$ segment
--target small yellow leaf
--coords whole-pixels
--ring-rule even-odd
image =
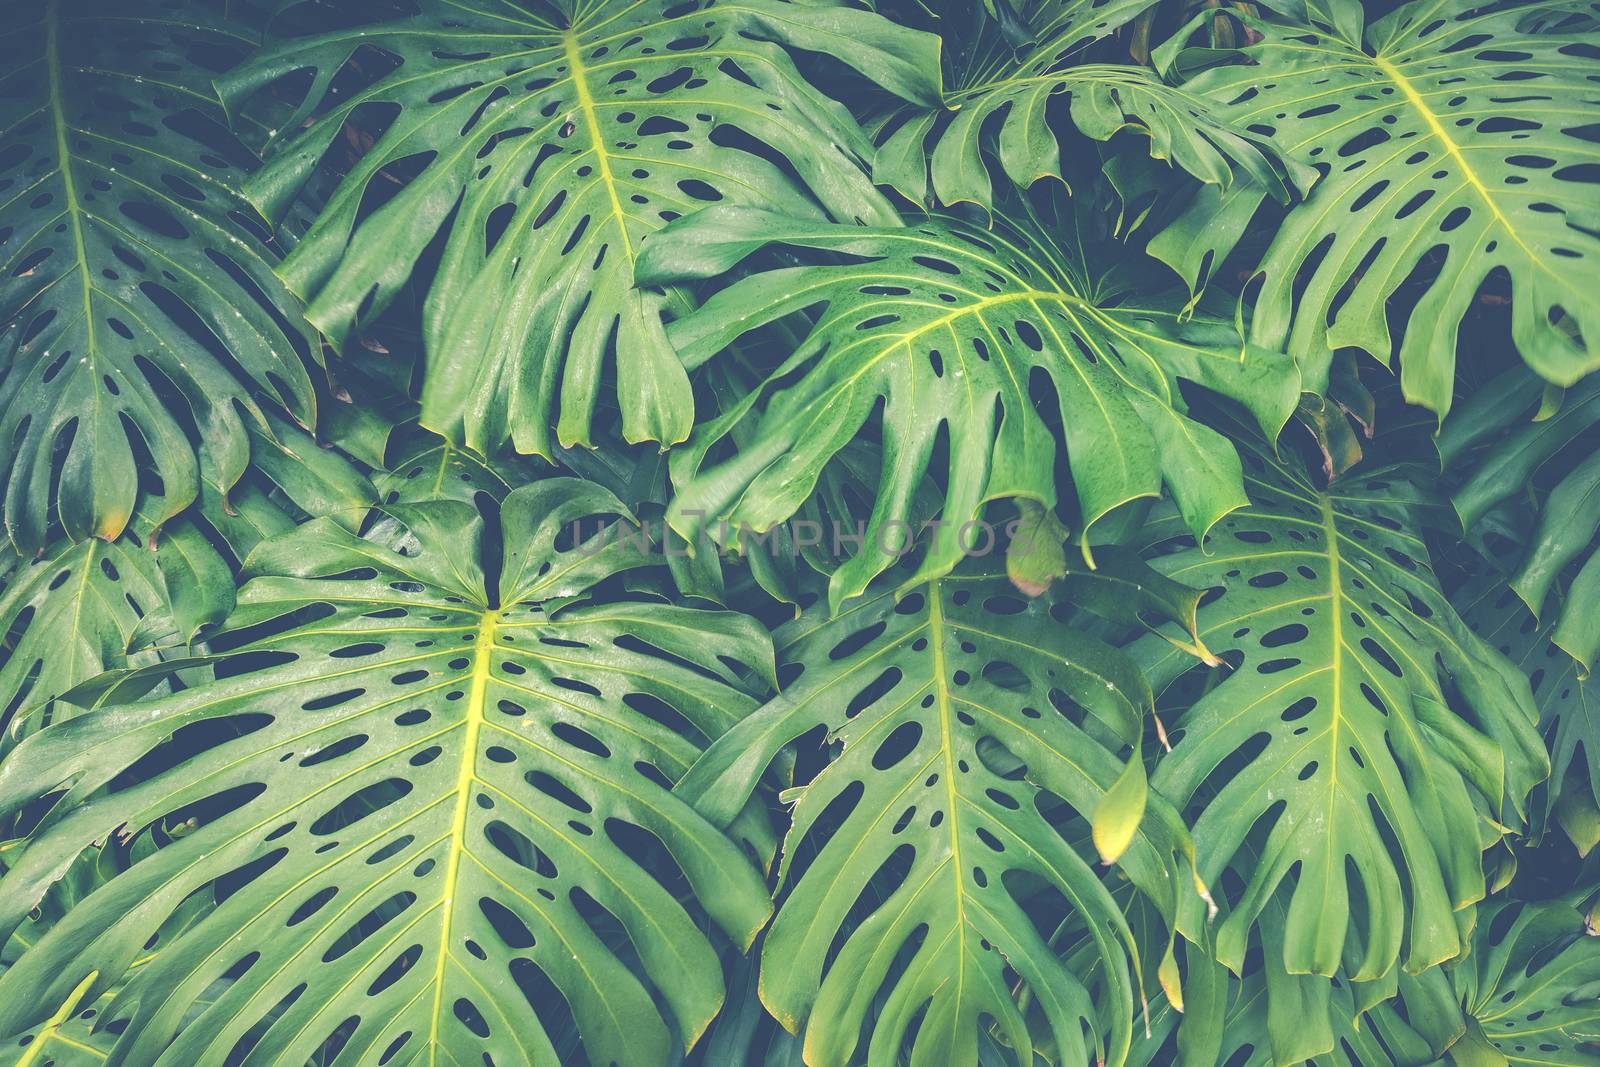
[[[1161,986],[1173,1008],[1180,1013],[1184,1012],[1184,1007],[1180,976],[1173,950],[1173,944],[1170,940],[1158,968],[1157,975]]]
[[[1092,839],[1103,861],[1108,864],[1115,862],[1131,843],[1145,812],[1148,788],[1144,767],[1137,746],[1126,767],[1107,792],[1094,813],[1091,823]]]

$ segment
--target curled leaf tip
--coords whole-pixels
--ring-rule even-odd
[[[1207,922],[1216,919],[1219,909],[1206,884],[1196,872],[1194,882],[1197,893],[1207,906]]]

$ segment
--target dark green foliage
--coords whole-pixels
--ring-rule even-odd
[[[47,0],[6,10],[0,54],[0,1065],[655,1067],[1600,1067],[1600,717],[1593,676],[1600,634],[1600,10],[1592,1],[1120,0]]]

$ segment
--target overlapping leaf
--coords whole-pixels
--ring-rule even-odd
[[[1486,910],[1470,959],[1448,973],[1460,1004],[1469,1021],[1468,1033],[1451,1049],[1449,1061],[1457,1067],[1473,1067],[1484,1062],[1549,1067],[1594,1067],[1600,1064],[1600,942],[1573,900],[1526,904],[1509,902]]]
[[[1600,1062],[1600,945],[1573,899],[1530,903],[1503,901],[1486,906],[1469,954],[1457,966],[1433,969],[1418,977],[1402,977],[1394,1000],[1368,1008],[1342,990],[1336,992],[1338,1042],[1308,1061],[1320,1067],[1593,1067]],[[1284,1062],[1262,1030],[1262,1000],[1271,993],[1259,979],[1248,979],[1232,994],[1220,1051],[1226,1062],[1237,1067],[1265,1067]]]
[[[69,992],[43,1022],[25,1032],[0,1039],[0,1064],[4,1067],[98,1067],[112,1056],[118,1035],[116,1031],[102,1026],[101,1014],[115,995],[114,990],[92,1000],[89,995],[89,980]],[[35,913],[0,947],[0,973],[13,966],[45,936],[59,918],[125,865],[125,856],[146,856],[159,846],[158,840],[171,840],[170,827],[142,835],[127,848],[87,852],[49,892]],[[130,969],[134,972],[154,959],[166,942],[207,914],[209,903],[200,897],[190,897],[171,915]],[[190,1006],[196,1014],[208,1005],[210,997],[201,997]]]
[[[65,791],[0,878],[0,924],[9,931],[81,850],[112,835],[193,816],[199,825],[90,892],[0,979],[0,1033],[39,1022],[91,973],[88,998],[120,981],[154,931],[186,897],[203,894],[217,906],[128,980],[104,1017],[126,1020],[114,1056],[124,1062],[222,1062],[232,1054],[297,1067],[318,1054],[334,1064],[397,1056],[508,1064],[561,1062],[554,1042],[574,1040],[558,1005],[567,1004],[590,1062],[641,1065],[664,1063],[675,1040],[690,1046],[722,1003],[722,975],[712,943],[673,894],[689,891],[732,939],[745,945],[765,920],[770,902],[756,869],[741,849],[668,791],[698,752],[693,735],[714,737],[754,705],[723,658],[770,668],[768,639],[746,619],[655,604],[583,600],[592,584],[647,559],[632,542],[557,544],[569,522],[622,509],[603,489],[558,479],[516,490],[502,506],[504,565],[497,581],[480,562],[498,556],[473,508],[453,500],[390,507],[404,531],[379,544],[320,519],[258,547],[232,623],[236,654],[219,662],[215,681],[141,703],[105,706],[34,734],[0,768],[0,806],[9,811],[60,785]],[[196,1018],[188,1014],[195,997],[225,977],[228,988]]]
[[[1409,280],[1422,287],[1398,347],[1404,394],[1441,415],[1450,407],[1459,323],[1487,277],[1501,271],[1510,278],[1516,347],[1527,364],[1549,381],[1568,385],[1600,365],[1600,315],[1591,296],[1600,278],[1597,149],[1600,133],[1600,84],[1594,75],[1593,7],[1583,2],[1475,4],[1464,0],[1415,0],[1368,24],[1356,0],[1281,5],[1307,21],[1249,20],[1260,41],[1242,49],[1243,63],[1215,66],[1185,83],[1185,88],[1216,101],[1224,118],[1269,136],[1325,173],[1307,199],[1288,213],[1256,268],[1265,276],[1255,301],[1251,338],[1269,348],[1287,344],[1303,364],[1308,389],[1323,390],[1333,350],[1354,345],[1387,361],[1393,349],[1387,304]],[[1193,281],[1219,261],[1250,225],[1264,190],[1242,186],[1227,194],[1208,193],[1155,246]]]
[[[1538,620],[1552,624],[1551,640],[1575,659],[1585,675],[1600,656],[1600,551],[1595,550],[1600,531],[1600,376],[1586,378],[1550,405],[1540,403],[1540,383],[1531,375],[1517,369],[1488,382],[1446,425],[1438,442],[1447,467],[1466,473],[1452,497],[1464,530],[1477,532],[1495,508],[1506,507],[1525,542],[1511,572],[1510,586]],[[1535,512],[1527,504],[1539,501],[1536,523],[1522,521]]]
[[[1293,975],[1346,975],[1358,983],[1392,975],[1396,963],[1413,972],[1460,954],[1464,910],[1486,893],[1480,851],[1520,818],[1524,797],[1548,770],[1526,677],[1461,623],[1436,583],[1419,531],[1420,493],[1399,469],[1370,473],[1325,492],[1263,448],[1242,446],[1253,504],[1220,523],[1203,548],[1189,547],[1154,560],[1156,568],[1184,583],[1221,590],[1199,614],[1200,638],[1211,651],[1234,664],[1229,674],[1170,723],[1174,747],[1151,778],[1155,788],[1191,814],[1202,876],[1212,885],[1230,868],[1240,881],[1216,930],[1217,958],[1237,973],[1264,908],[1282,905],[1283,917],[1261,943]],[[1158,692],[1190,666],[1169,645],[1146,640],[1138,657]],[[1180,533],[1174,522],[1158,540]]]
[[[1600,649],[1596,379],[1600,81],[1594,0],[1268,0],[1260,5],[1123,0],[413,0],[382,4],[47,0],[0,26],[0,458],[8,539],[0,579],[0,1064],[494,1064],[1062,1067],[1600,1066],[1593,890],[1552,820],[1585,852],[1600,840],[1599,744],[1585,670]],[[1405,394],[1444,412],[1445,475],[1377,464],[1417,456],[1369,433],[1386,399],[1351,376],[1361,349],[1390,357],[1397,328]],[[1220,418],[1236,401],[1273,438],[1298,401],[1333,488]],[[1503,379],[1453,382],[1457,332],[1483,334],[1482,366],[1514,367]],[[791,814],[770,915],[771,786]],[[923,201],[980,205],[904,221],[874,181]],[[248,52],[267,8],[278,39],[215,94],[211,79]],[[1243,283],[1251,333],[1197,294]],[[279,224],[275,238],[234,189],[261,150],[271,159],[248,192]],[[1452,486],[1474,555],[1454,553],[1439,487]],[[311,387],[318,343],[299,299],[342,351]],[[780,696],[764,626],[788,612]],[[1125,239],[1136,228],[1191,292]],[[644,544],[672,502],[665,557]]]
[[[973,1065],[985,1021],[1027,1063],[1033,1043],[1011,985],[1013,972],[1042,1013],[1063,1062],[1121,1062],[1128,1048],[1136,993],[1130,930],[1107,889],[1042,810],[1051,794],[1097,822],[1097,840],[1129,844],[1126,867],[1167,909],[1188,878],[1172,865],[1181,830],[1154,814],[1135,837],[1144,806],[1143,767],[1120,765],[1116,749],[1139,738],[1150,695],[1132,663],[1105,644],[1052,618],[1068,606],[1053,596],[1026,602],[996,570],[971,569],[915,588],[897,601],[888,582],[833,617],[819,604],[778,633],[784,659],[800,672],[778,697],[716,741],[679,789],[719,822],[736,814],[781,746],[822,724],[843,748],[799,794],[780,870],[781,904],[763,947],[760,987],[763,1002],[788,1028],[804,1030],[806,1062],[815,1066],[895,1062],[903,1043],[913,1064]],[[1037,927],[1026,906],[1040,885],[1059,900],[1081,950],[1077,971],[1063,961],[1067,945]],[[864,1022],[871,1035],[859,1049]]]
[[[1084,46],[1113,31],[1149,6],[1147,0],[1105,2],[1069,0],[1036,5],[1034,40],[1020,49],[1012,47],[1000,25],[973,4],[948,12],[941,26],[947,40],[944,109],[908,106],[891,119],[873,160],[874,176],[922,204],[928,201],[930,179],[937,201],[947,205],[963,201],[994,207],[987,153],[996,156],[1006,178],[1023,189],[1046,176],[1066,181],[1061,155],[1072,147],[1064,135],[1068,128],[1101,142],[1128,128],[1149,138],[1149,153],[1209,183],[1229,186],[1237,175],[1285,198],[1295,185],[1308,187],[1315,175],[1306,165],[1285,160],[1269,139],[1233,124],[1212,101],[1163,82],[1153,71],[1137,66],[1083,61]]]
[[[113,542],[56,540],[44,553],[28,559],[8,548],[0,549],[0,671],[0,751],[38,727],[52,700],[100,672],[154,662],[153,647],[179,652],[206,627],[221,621],[233,607],[237,566],[262,539],[289,530],[309,516],[330,516],[350,528],[359,524],[374,496],[372,485],[346,460],[317,446],[309,435],[269,414],[263,424],[246,424],[253,465],[225,496],[205,483],[198,506],[157,530],[162,504],[154,500],[135,514],[124,534]],[[47,714],[73,714],[69,704]]]
[[[1541,817],[1558,821],[1581,853],[1586,855],[1600,840],[1600,725],[1600,694],[1595,677],[1581,675],[1578,664],[1553,641],[1552,625],[1539,625],[1500,576],[1491,573],[1458,593],[1454,600],[1468,625],[1527,674],[1540,715],[1540,726],[1551,761],[1550,779],[1543,791]]]
[[[806,500],[828,460],[855,437],[882,402],[883,469],[862,549],[831,579],[830,599],[836,604],[860,592],[904,547],[909,502],[943,437],[948,443],[949,468],[940,530],[916,580],[945,573],[958,561],[983,501],[1018,496],[1052,506],[1056,502],[1055,437],[1029,391],[1038,379],[1054,384],[1082,526],[1089,526],[1122,503],[1170,488],[1197,533],[1245,502],[1233,449],[1221,435],[1186,416],[1178,379],[1206,386],[1241,402],[1274,434],[1298,397],[1298,381],[1289,358],[1243,345],[1231,324],[1200,316],[1189,321],[1140,292],[1137,265],[1118,270],[1085,254],[1069,217],[1061,250],[1038,225],[980,230],[945,216],[897,229],[819,225],[738,207],[715,207],[684,220],[651,241],[639,263],[642,281],[714,276],[768,245],[845,254],[851,258],[768,270],[731,284],[668,331],[690,367],[706,361],[748,330],[808,307],[825,306],[803,344],[745,402],[705,425],[673,458],[678,491],[670,517],[687,536],[714,519],[760,531],[786,519]],[[752,444],[721,464],[705,467],[706,452],[751,412],[758,399],[766,401]]]
[[[32,714],[75,685],[103,671],[128,664],[126,648],[146,613],[167,610],[167,594],[154,554],[135,540],[125,538],[110,545],[93,539],[75,544],[64,541],[36,559],[19,558],[7,548],[7,561],[0,567],[0,731],[0,752],[10,746],[10,739],[31,730]]]
[[[346,122],[387,124],[281,269],[291,288],[313,299],[307,315],[338,344],[395,297],[442,226],[449,229],[423,317],[427,356],[422,421],[454,442],[488,454],[510,439],[519,451],[551,456],[551,422],[562,445],[589,441],[591,413],[611,362],[627,440],[681,441],[694,421],[688,380],[662,331],[663,295],[633,289],[639,238],[708,202],[746,204],[808,217],[885,221],[893,216],[861,168],[870,146],[845,110],[802,79],[785,47],[833,54],[897,92],[929,100],[937,96],[936,40],[863,11],[829,5],[750,0],[726,3],[614,0],[521,6],[496,0],[426,1],[414,16],[281,43],[220,83],[235,101],[294,71],[314,73],[305,104],[269,151],[270,164],[253,179],[251,193],[270,215],[285,208]],[[339,91],[334,80],[353,55],[377,50],[392,65],[357,91]]]
[[[308,426],[315,421],[314,393],[303,361],[316,353],[295,301],[272,271],[279,254],[234,190],[252,157],[225,132],[210,78],[251,47],[252,36],[205,5],[188,5],[175,16],[165,4],[134,2],[111,9],[77,0],[17,7],[0,40],[0,339],[0,471],[4,476],[7,534],[26,552],[44,547],[57,523],[69,538],[119,535],[144,497],[156,525],[194,500],[202,479],[227,491],[250,462],[246,422],[260,422],[262,397]]]
[[[1136,1044],[1130,1063],[1142,1067],[1168,1064],[1257,1067],[1307,1063],[1317,1067],[1429,1067],[1466,1032],[1466,1022],[1443,968],[1436,967],[1414,976],[1395,968],[1384,978],[1367,982],[1329,981],[1314,975],[1290,973],[1276,953],[1251,954],[1242,976],[1234,976],[1213,958],[1214,944],[1184,945],[1186,967],[1182,1013],[1173,1012],[1170,1002],[1152,1004],[1150,1033]],[[1263,935],[1279,940],[1286,915],[1280,900],[1273,900],[1262,913]]]

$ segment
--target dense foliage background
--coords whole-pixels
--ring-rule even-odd
[[[876,6],[811,0],[47,0],[6,9],[0,50],[0,1062],[17,1065],[158,1064],[968,1065],[1600,1065],[1600,711],[1591,674],[1600,646],[1600,14],[1594,0],[882,0]]]

